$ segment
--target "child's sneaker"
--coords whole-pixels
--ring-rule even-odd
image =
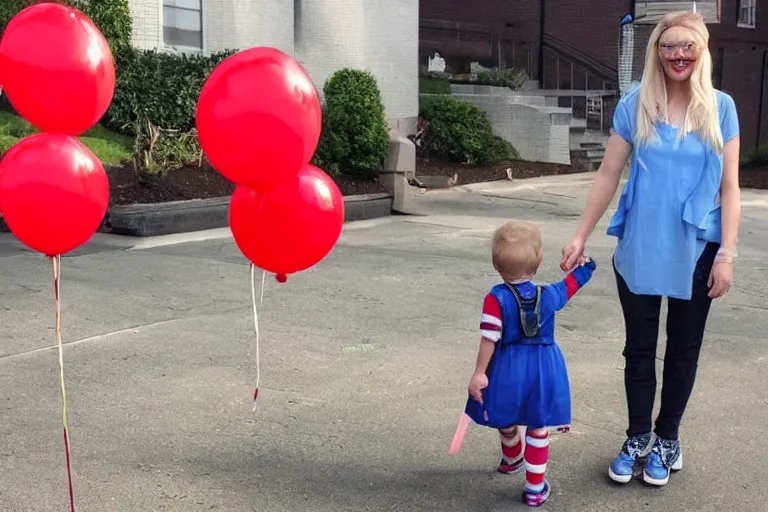
[[[651,433],[631,437],[626,440],[619,454],[611,463],[609,467],[609,476],[614,482],[621,483],[628,483],[632,478],[635,464],[638,458],[646,455],[651,446]]]
[[[524,458],[522,454],[515,461],[509,462],[504,458],[502,458],[497,469],[499,473],[507,474],[511,474],[516,473],[523,467]]]
[[[537,507],[542,505],[546,502],[550,495],[550,487],[547,481],[545,480],[543,485],[545,486],[541,490],[537,492],[531,491],[527,489],[523,492],[522,499],[523,503],[529,506],[533,507]]]
[[[670,471],[680,471],[683,467],[683,459],[681,450],[679,440],[669,440],[657,438],[654,443],[645,465],[643,473],[643,478],[646,483],[657,486],[663,486],[667,484],[670,475]]]

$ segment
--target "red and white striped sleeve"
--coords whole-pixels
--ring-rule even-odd
[[[488,294],[484,300],[480,326],[481,334],[483,338],[494,343],[498,342],[501,338],[502,330],[501,308],[497,300],[492,294]]]

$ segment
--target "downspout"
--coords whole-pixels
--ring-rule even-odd
[[[540,16],[539,37],[538,60],[537,70],[539,86],[542,90],[544,87],[544,42],[545,22],[546,4],[546,0],[540,0]]]

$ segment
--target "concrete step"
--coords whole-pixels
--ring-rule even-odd
[[[588,172],[597,170],[603,159],[605,154],[605,148],[602,144],[596,143],[588,143],[582,143],[580,149],[571,149],[570,153],[572,164],[572,166]]]
[[[570,129],[573,131],[586,131],[587,127],[586,119],[582,118],[574,117],[572,115],[570,122]]]
[[[539,85],[538,80],[527,80],[523,86],[522,89],[524,91],[532,91],[539,90]]]

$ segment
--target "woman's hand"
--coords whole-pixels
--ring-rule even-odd
[[[468,389],[470,396],[478,402],[482,404],[483,403],[482,390],[488,386],[488,376],[484,373],[477,373],[473,375],[470,381]]]
[[[562,252],[562,259],[560,265],[561,270],[568,272],[574,269],[577,265],[587,260],[584,254],[585,246],[585,240],[579,236],[575,236],[570,242],[563,247]]]
[[[708,295],[710,298],[715,299],[723,296],[728,292],[734,281],[734,272],[733,263],[725,262],[714,262],[708,281],[708,286],[710,289]]]

